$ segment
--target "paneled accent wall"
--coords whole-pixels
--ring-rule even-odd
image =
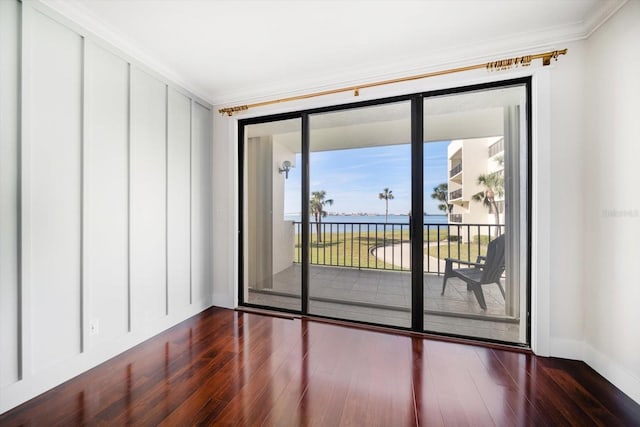
[[[192,207],[192,243],[191,248],[192,260],[191,264],[192,280],[192,296],[195,301],[204,301],[212,294],[210,287],[212,272],[208,267],[211,263],[211,258],[205,255],[211,252],[211,241],[210,237],[212,230],[211,220],[212,216],[212,191],[205,191],[211,188],[212,174],[211,144],[207,142],[212,139],[211,122],[211,114],[207,108],[197,102],[192,105],[192,165],[191,169]]]
[[[112,340],[129,331],[129,85],[129,64],[124,60],[87,40],[85,44],[85,80],[84,91],[85,109],[89,114],[85,114],[84,175],[84,279],[88,308],[87,315],[99,320],[99,335],[88,335],[92,343]]]
[[[0,242],[0,345],[0,413],[119,353],[211,305],[212,117],[211,106],[37,2],[0,1],[1,32],[0,96],[0,167]]]
[[[18,206],[19,196],[18,192],[19,158],[19,105],[18,101],[20,80],[19,71],[19,58],[20,44],[19,31],[20,3],[16,1],[0,1],[0,346],[0,404],[2,401],[2,389],[18,381],[21,374],[19,347],[19,305],[20,301],[18,283],[19,272],[18,219],[19,213]]]
[[[166,313],[166,286],[167,282],[166,267],[166,219],[166,201],[166,154],[167,102],[165,85],[145,72],[132,68],[131,77],[131,97],[130,196],[131,200],[130,219],[131,230],[130,237],[131,258],[130,263],[132,322],[133,327],[144,323],[145,319],[157,319]]]
[[[24,60],[23,92],[22,197],[22,277],[23,301],[27,303],[28,329],[22,329],[29,338],[25,344],[30,344],[23,360],[24,375],[35,373],[68,359],[82,350],[81,309],[82,283],[82,210],[83,201],[82,180],[82,136],[83,38],[43,14],[36,12],[28,14],[30,19],[23,21],[24,29],[23,38],[29,49],[23,50]],[[22,8],[28,13],[28,5]]]
[[[192,198],[191,179],[191,126],[192,104],[191,99],[170,88],[168,92],[167,155],[167,208],[167,276],[169,311],[182,309],[192,303],[191,250],[191,202]]]

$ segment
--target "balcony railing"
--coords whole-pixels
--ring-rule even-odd
[[[450,170],[450,177],[452,177],[456,175],[462,171],[462,163],[460,163],[456,165]]]
[[[462,223],[463,219],[462,216],[462,214],[450,214],[449,217],[449,221],[455,223]]]
[[[310,264],[315,265],[368,269],[410,271],[410,225],[405,223],[374,223],[330,222],[324,223],[310,222],[310,246],[309,250]],[[425,247],[424,272],[442,274],[444,270],[444,258],[449,257],[457,259],[475,261],[478,255],[485,255],[488,242],[504,232],[504,225],[480,224],[437,224],[423,223],[423,236]],[[302,258],[302,222],[294,222],[295,232],[295,240],[294,263],[300,263]]]
[[[462,198],[462,189],[458,189],[449,193],[449,200],[453,200],[457,199]]]
[[[503,200],[499,200],[495,202],[498,208],[498,213],[502,214],[504,213],[505,205],[505,201]],[[495,214],[493,205],[489,205],[489,214]]]
[[[504,140],[503,138],[498,141],[490,146],[488,150],[488,156],[491,157],[495,156],[495,155],[504,151]]]

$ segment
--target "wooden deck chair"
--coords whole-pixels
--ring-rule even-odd
[[[482,285],[490,284],[494,283],[497,284],[504,298],[505,292],[500,280],[505,268],[505,246],[504,235],[501,235],[489,243],[486,256],[478,256],[476,262],[472,262],[448,258],[445,259],[446,263],[441,296],[444,295],[447,281],[449,277],[457,277],[466,282],[468,290],[473,291],[478,302],[482,309],[486,310],[487,307],[482,289]],[[454,264],[463,264],[471,267],[456,269],[452,268]]]

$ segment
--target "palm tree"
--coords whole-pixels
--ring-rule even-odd
[[[315,218],[317,230],[317,242],[320,243],[322,242],[321,233],[321,219],[327,216],[327,212],[324,209],[324,205],[333,205],[333,199],[325,199],[326,191],[322,190],[312,192],[312,197],[310,201],[310,212]]]
[[[451,213],[453,208],[453,204],[448,203],[448,183],[442,183],[437,186],[433,188],[433,193],[431,194],[431,198],[442,202],[438,205],[438,209],[446,213]]]
[[[484,202],[482,203],[489,208],[489,212],[493,211],[496,225],[500,224],[500,219],[498,207],[495,198],[504,196],[504,177],[502,171],[492,172],[494,173],[483,174],[478,177],[477,183],[485,187],[485,189],[472,196],[472,200]],[[500,231],[498,227],[498,234]]]
[[[385,200],[386,207],[385,212],[385,223],[387,222],[388,214],[388,206],[389,200],[390,200],[394,199],[394,195],[392,194],[392,190],[387,189],[389,188],[384,188],[382,193],[379,193],[379,196],[378,196],[380,200]]]

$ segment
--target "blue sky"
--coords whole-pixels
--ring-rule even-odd
[[[385,214],[385,201],[378,199],[378,195],[386,187],[392,191],[395,198],[389,201],[389,214],[407,214],[410,209],[410,183],[411,179],[410,162],[410,144],[320,152],[311,153],[310,163],[311,191],[325,190],[328,198],[334,199],[334,204],[326,209],[331,212],[346,213],[364,212]],[[425,176],[424,180],[426,212],[432,214],[438,213],[437,202],[430,197],[433,187],[447,181],[447,148],[449,141],[426,143],[424,149]],[[292,169],[285,184],[285,214],[298,214],[301,209],[300,197],[301,181],[301,171],[299,167]],[[301,162],[298,154],[295,164],[300,166]]]

